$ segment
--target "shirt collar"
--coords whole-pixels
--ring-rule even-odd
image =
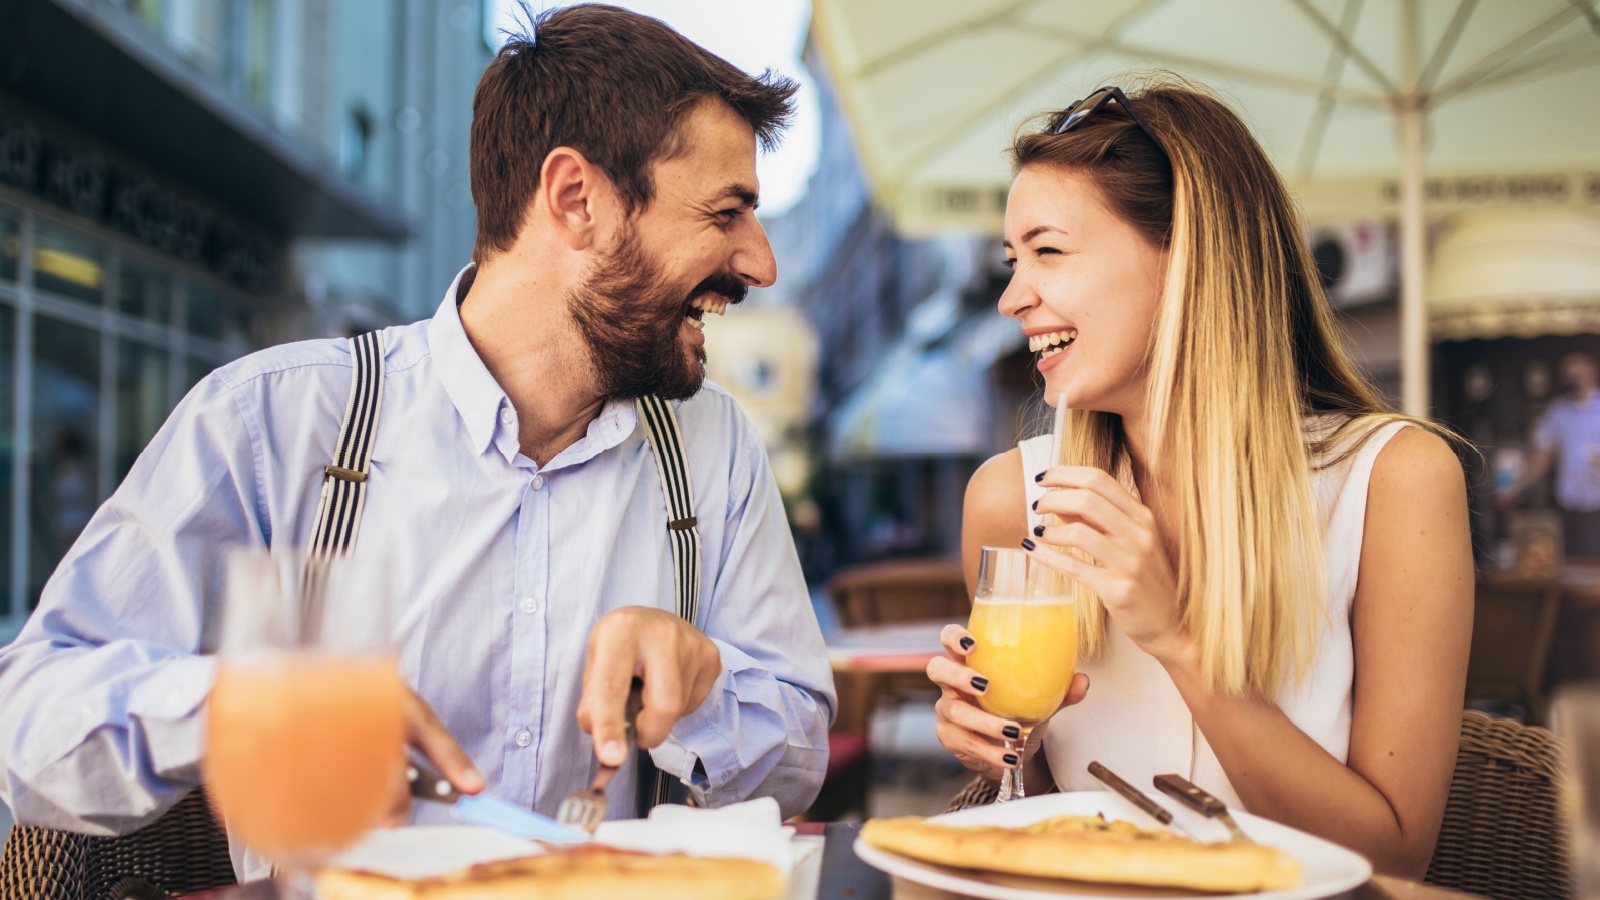
[[[510,400],[484,364],[465,332],[459,316],[459,305],[469,291],[476,274],[475,264],[469,264],[457,274],[428,327],[429,345],[439,379],[465,425],[474,451],[481,454],[493,443],[509,461],[514,461],[519,451],[515,414]],[[587,428],[585,436],[558,454],[545,469],[578,465],[622,443],[637,428],[637,410],[631,401],[610,399]],[[511,411],[511,423],[501,422],[501,411]]]
[[[501,409],[511,409],[510,401],[484,364],[465,333],[459,315],[458,305],[465,296],[476,275],[476,264],[469,264],[456,275],[429,326],[429,346],[440,381],[462,419],[475,451],[482,454],[496,435]]]

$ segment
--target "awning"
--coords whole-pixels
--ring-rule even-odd
[[[249,108],[221,86],[190,71],[158,37],[113,4],[91,0],[8,0],[0,5],[0,104],[9,96],[99,140],[227,212],[284,237],[333,237],[402,240],[409,232],[397,213],[350,183],[306,146],[281,134],[261,111]]]
[[[1430,270],[1428,302],[1430,332],[1434,340],[1444,340],[1600,333],[1600,214],[1579,210],[1531,210],[1459,215],[1437,241]]]

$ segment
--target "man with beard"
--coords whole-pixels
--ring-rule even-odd
[[[480,226],[473,261],[454,280],[432,320],[382,331],[382,394],[354,554],[382,557],[405,614],[400,657],[411,690],[411,742],[455,784],[553,815],[564,796],[586,786],[592,758],[620,764],[630,678],[644,681],[636,736],[658,767],[706,806],[772,795],[789,816],[807,807],[822,781],[833,697],[831,677],[775,485],[756,432],[724,391],[704,382],[702,316],[721,313],[776,277],[774,257],[757,220],[756,142],[771,146],[789,117],[794,83],[771,75],[753,79],[649,17],[587,4],[540,15],[532,35],[510,40],[484,73],[474,101],[470,167]],[[58,567],[24,633],[0,655],[0,748],[5,769],[4,797],[20,822],[101,834],[125,833],[157,817],[199,782],[204,706],[215,668],[207,647],[222,577],[217,563],[227,546],[304,547],[310,539],[324,479],[351,393],[353,342],[333,339],[271,348],[224,367],[194,387]],[[661,473],[634,401],[649,394],[669,401],[680,430],[696,519],[669,520]],[[697,528],[701,549],[695,621],[680,617],[673,533]],[[634,816],[632,773],[626,767],[613,783],[612,816]],[[411,812],[414,822],[443,819],[444,809],[423,803]]]

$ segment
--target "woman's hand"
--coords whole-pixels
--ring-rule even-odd
[[[1045,730],[1044,722],[1034,728],[1025,747],[1014,751],[1005,749],[1005,741],[1020,738],[1020,723],[990,714],[976,705],[976,697],[988,690],[988,680],[965,664],[966,657],[977,644],[966,628],[952,624],[941,630],[941,641],[950,656],[931,659],[927,667],[927,675],[941,690],[941,696],[935,705],[937,720],[936,735],[945,748],[966,767],[996,781],[1003,772],[1023,764],[1041,746]],[[1081,701],[1088,691],[1088,677],[1080,673],[1074,675],[1062,708]]]
[[[1036,560],[1085,585],[1099,596],[1118,625],[1141,649],[1166,662],[1188,643],[1181,621],[1173,568],[1150,511],[1104,470],[1095,467],[1059,466],[1047,470],[1036,479],[1049,490],[1034,506],[1037,513],[1057,515],[1059,524],[1035,527],[1032,538],[1022,544]],[[1092,563],[1055,548],[1077,548],[1093,558]]]

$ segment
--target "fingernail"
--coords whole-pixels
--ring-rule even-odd
[[[971,679],[971,684],[973,688],[981,693],[986,691],[989,685],[989,680],[981,676],[976,676]]]
[[[1013,725],[1003,727],[1002,733],[1006,738],[1015,740],[1020,738],[1020,727]]]
[[[1044,530],[1045,530],[1043,525],[1037,525],[1032,529],[1034,536],[1042,538]]]
[[[1009,753],[1003,756],[1004,762],[1009,766],[1016,766],[1019,762],[1018,755]]]
[[[1021,546],[1026,550],[1031,551],[1035,549],[1037,545],[1030,539],[1023,539],[1021,542]]]
[[[975,640],[971,637],[964,637],[959,641],[960,645],[964,651],[969,651],[975,644]]]
[[[1031,509],[1037,512],[1038,500],[1036,500],[1031,502]]]
[[[623,764],[626,754],[622,742],[617,740],[607,741],[602,747],[599,756],[602,763],[615,766]]]
[[[486,785],[486,779],[476,767],[469,766],[466,773],[465,778],[471,788],[475,790],[482,790]]]
[[[1034,476],[1034,482],[1042,482],[1043,477],[1045,476],[1046,472],[1042,471]]]

